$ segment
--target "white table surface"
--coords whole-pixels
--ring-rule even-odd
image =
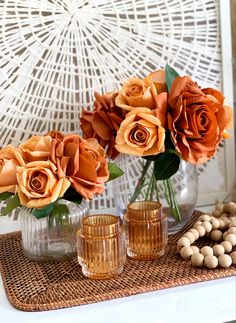
[[[174,323],[221,323],[236,320],[236,276],[226,278],[172,288],[131,296],[103,302],[64,309],[51,311],[37,312],[23,312],[13,308],[7,299],[1,277],[0,278],[0,322],[15,323],[34,323],[38,322],[49,323],[79,322],[98,323],[131,323],[165,323],[169,322]],[[12,221],[7,218],[0,218],[0,234],[20,229],[18,221]]]

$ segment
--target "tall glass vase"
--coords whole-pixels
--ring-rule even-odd
[[[76,256],[77,249],[76,242],[76,237],[77,231],[81,225],[81,221],[84,216],[89,215],[89,209],[87,203],[83,200],[81,204],[79,205],[73,203],[65,200],[60,200],[60,203],[66,204],[69,210],[69,214],[61,216],[55,216],[51,215],[40,219],[37,219],[32,213],[32,209],[22,208],[20,212],[20,220],[21,224],[22,240],[24,251],[27,257],[33,260],[40,261],[64,261]]]
[[[146,173],[143,185],[135,199],[137,201],[151,200],[158,201],[162,204],[163,212],[167,214],[168,218],[168,234],[173,234],[178,232],[187,222],[193,213],[197,201],[198,191],[198,180],[196,166],[193,165],[181,160],[180,166],[178,172],[167,181],[156,181],[154,185],[149,185],[153,177],[153,165],[151,164]],[[121,217],[126,213],[127,206],[131,201],[133,202],[135,188],[142,172],[146,161],[143,159],[135,156],[123,155],[119,155],[116,162],[124,172],[122,176],[113,181],[114,202],[118,213]],[[174,195],[175,201],[178,205],[180,212],[180,217],[177,218],[171,205],[171,201],[167,201],[170,194]],[[153,191],[152,198],[150,198],[150,186]]]

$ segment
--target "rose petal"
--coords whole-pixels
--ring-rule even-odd
[[[93,162],[92,162],[90,157],[88,153],[88,155],[82,154],[80,154],[79,160],[80,166],[78,171],[75,175],[79,178],[83,178],[84,179],[92,182],[96,182],[97,178],[97,173]]]
[[[63,196],[66,191],[70,186],[71,185],[70,181],[66,178],[61,178],[57,183],[53,190],[51,197],[51,203],[55,201],[59,198]]]
[[[81,195],[82,196],[87,199],[92,199],[94,195],[95,194],[102,194],[104,190],[104,187],[101,185],[94,185],[94,183],[87,182],[78,178],[72,178],[74,187],[75,187],[76,191],[80,193]]]
[[[109,140],[110,136],[110,131],[111,127],[108,127],[107,123],[110,123],[110,121],[107,117],[105,113],[101,112],[99,113],[94,113],[92,125],[94,130],[98,135],[100,137],[105,140]]]
[[[1,168],[0,166],[0,185],[1,187],[6,186],[16,185],[17,184],[16,173],[16,167],[18,166],[18,162],[16,160],[12,159],[10,159],[5,162]]]
[[[204,94],[198,86],[194,83],[190,77],[186,76],[184,77],[176,77],[173,82],[171,88],[171,90],[169,94],[169,98],[168,101],[171,107],[175,107],[177,100],[181,99],[179,96],[183,90],[188,91],[194,95],[204,95]]]
[[[15,185],[10,185],[8,186],[0,187],[0,193],[9,192],[11,193],[15,193],[17,188],[17,186]]]

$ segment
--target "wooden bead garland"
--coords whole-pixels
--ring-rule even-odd
[[[213,269],[218,266],[226,268],[232,265],[230,264],[236,265],[236,251],[232,251],[234,246],[236,246],[236,203],[232,202],[224,203],[217,203],[212,213],[213,214],[202,214],[190,230],[181,237],[177,242],[177,249],[183,259],[191,259],[192,265],[198,267],[205,266],[208,268]],[[206,235],[212,239],[212,240],[217,242],[213,247],[205,246],[200,249],[191,245],[201,237]]]

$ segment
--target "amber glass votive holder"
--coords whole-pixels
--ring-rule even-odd
[[[162,213],[162,207],[160,203],[153,201],[138,201],[140,202],[135,202],[128,205],[127,212],[124,217],[125,226],[127,239],[127,255],[131,258],[139,260],[147,260],[156,259],[164,255],[166,246],[168,241],[168,230],[167,215]]]
[[[123,228],[121,226],[119,218],[113,215],[107,214],[99,214],[88,216],[82,219],[82,224],[77,234],[77,242],[78,260],[82,268],[82,273],[87,277],[94,279],[110,279],[119,275],[122,271],[126,258],[125,237]]]

